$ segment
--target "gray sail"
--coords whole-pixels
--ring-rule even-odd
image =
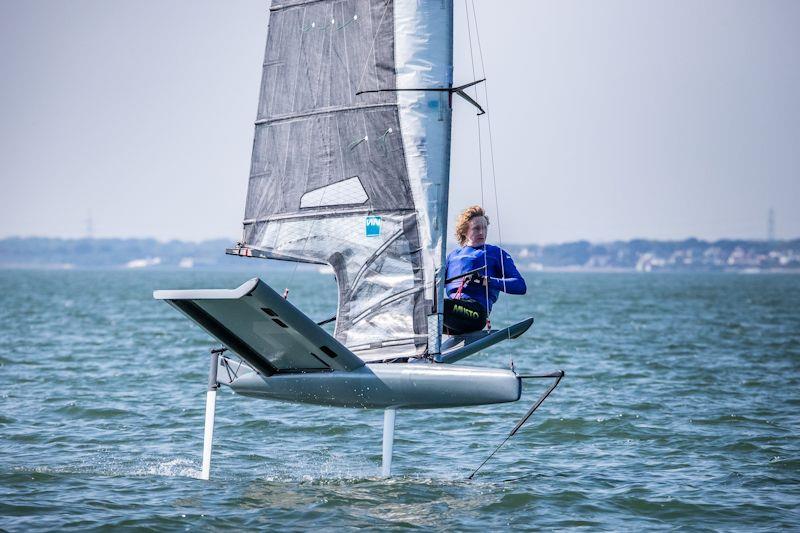
[[[332,265],[338,282],[339,299],[335,337],[366,362],[440,351],[442,284],[435,281],[442,271],[447,210],[451,116],[447,92],[392,90],[397,89],[443,88],[452,86],[452,1],[384,0],[286,0],[272,3],[245,213],[243,242],[230,253]]]

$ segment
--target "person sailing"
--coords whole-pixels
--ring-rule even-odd
[[[456,224],[455,235],[460,246],[447,255],[445,278],[448,282],[445,288],[447,296],[444,301],[444,333],[452,335],[462,334],[482,330],[488,323],[488,316],[501,291],[509,294],[524,295],[527,290],[526,284],[509,253],[499,247],[486,244],[487,231],[489,220],[481,206],[475,205],[465,209],[459,216]]]

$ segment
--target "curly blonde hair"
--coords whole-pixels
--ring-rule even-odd
[[[480,205],[473,205],[461,212],[457,220],[455,228],[455,236],[460,246],[465,244],[467,237],[467,232],[469,227],[469,223],[474,217],[482,216],[486,218],[487,226],[489,223],[489,219],[484,210]]]

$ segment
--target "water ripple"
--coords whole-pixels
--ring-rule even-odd
[[[497,325],[521,316],[536,316],[536,326],[521,339],[467,360],[467,364],[507,368],[510,358],[524,372],[565,368],[568,377],[528,424],[472,482],[464,479],[504,437],[544,387],[542,383],[527,384],[522,403],[398,414],[394,479],[379,479],[381,412],[300,406],[241,398],[223,389],[218,402],[212,484],[199,480],[209,337],[168,306],[150,299],[154,288],[233,287],[250,277],[241,273],[181,272],[38,272],[0,271],[0,341],[5,348],[0,360],[0,517],[6,530],[53,529],[307,529],[311,523],[324,528],[503,530],[512,529],[793,529],[800,521],[800,447],[796,436],[800,427],[800,276],[534,274],[527,297],[501,299],[492,316]],[[298,272],[292,292],[293,302],[313,317],[329,316],[336,304],[335,286],[328,276]],[[266,276],[279,288],[287,283],[281,273]]]

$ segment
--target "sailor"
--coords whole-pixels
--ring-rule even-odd
[[[501,291],[510,294],[524,295],[527,289],[526,284],[516,267],[509,253],[499,247],[486,244],[487,232],[489,221],[482,207],[477,204],[465,209],[459,216],[456,224],[455,235],[460,246],[451,252],[447,257],[445,279],[450,281],[445,288],[447,296],[444,302],[444,333],[454,335],[482,330],[488,323],[488,316]]]

